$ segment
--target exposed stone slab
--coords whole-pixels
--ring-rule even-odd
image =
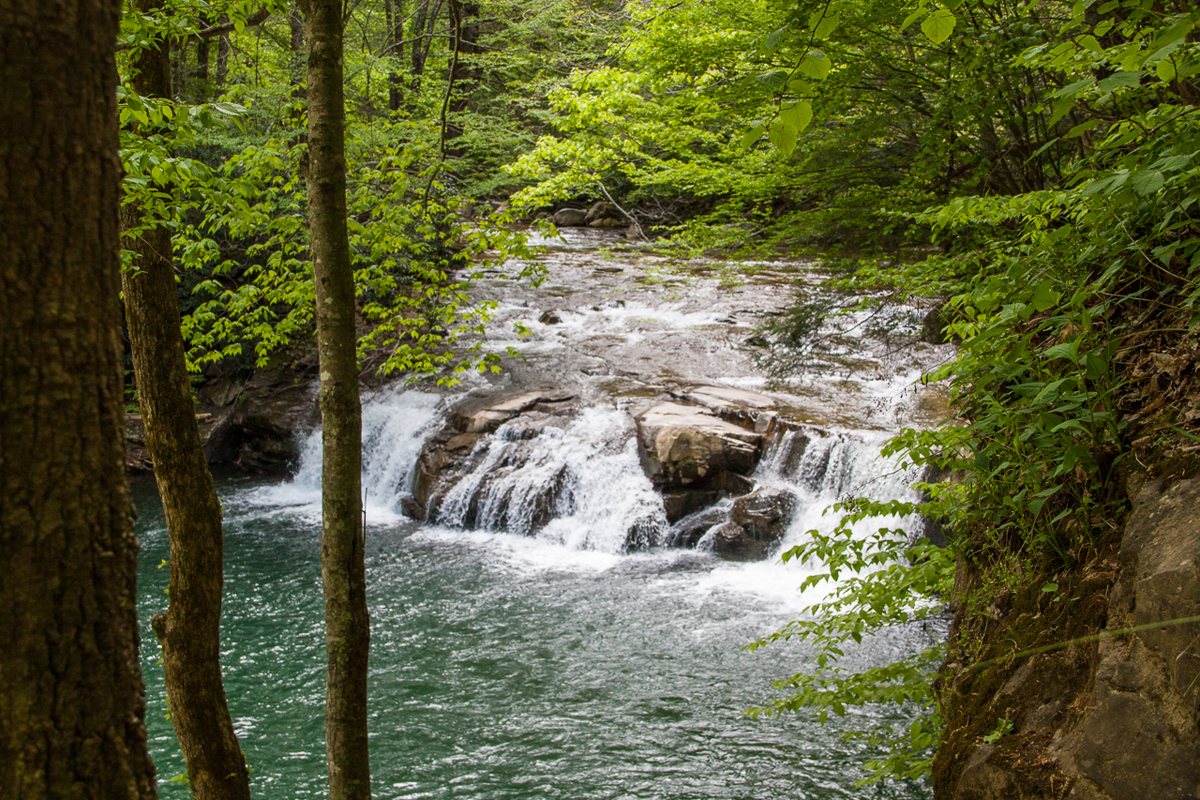
[[[649,477],[659,486],[676,488],[694,486],[716,479],[723,471],[745,475],[752,471],[758,460],[762,438],[761,434],[716,416],[701,407],[666,402],[655,405],[640,415],[636,420],[644,467]]]

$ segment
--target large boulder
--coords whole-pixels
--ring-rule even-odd
[[[651,479],[657,486],[674,488],[689,487],[704,488],[716,481],[726,472],[747,475],[754,470],[760,455],[761,434],[716,416],[703,408],[668,402],[658,404],[639,415],[636,421],[644,468]]]
[[[714,552],[723,557],[732,560],[757,560],[767,557],[783,538],[796,506],[796,498],[792,493],[782,489],[762,488],[736,499],[730,509],[728,520],[713,531],[712,544]]]
[[[558,227],[581,227],[587,225],[587,211],[582,209],[572,208],[562,208],[554,213],[550,218],[552,223]]]

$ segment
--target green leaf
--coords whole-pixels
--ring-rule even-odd
[[[758,74],[754,79],[759,83],[766,86],[772,90],[777,91],[783,88],[790,74],[787,70],[778,69],[767,72]]]
[[[828,76],[832,68],[831,60],[821,51],[816,50],[809,52],[797,67],[799,73],[815,80],[821,80]]]
[[[1053,126],[1070,112],[1074,106],[1075,102],[1073,98],[1065,97],[1055,101],[1053,105],[1053,111],[1048,123],[1049,126]]]
[[[922,6],[908,15],[903,21],[900,28],[901,32],[906,30],[919,19],[926,14],[926,8]]]
[[[1139,85],[1141,80],[1141,73],[1138,71],[1120,71],[1100,81],[1098,85],[1104,92],[1111,92],[1119,88],[1135,86]]]
[[[1061,294],[1053,288],[1053,284],[1048,278],[1039,282],[1034,288],[1032,303],[1033,307],[1039,312],[1047,310],[1053,306],[1060,298]]]
[[[782,119],[777,119],[771,124],[768,136],[773,145],[786,156],[790,156],[795,149],[798,137],[798,129],[785,124]]]
[[[956,17],[947,9],[937,9],[921,22],[921,31],[935,44],[940,44],[944,42],[952,35],[956,22]]]
[[[810,100],[801,100],[781,110],[780,117],[784,124],[798,133],[807,128],[813,117],[813,111]]]
[[[1089,76],[1065,86],[1054,92],[1052,96],[1056,98],[1070,98],[1077,94],[1083,89],[1095,83],[1095,77]]]
[[[1063,359],[1074,363],[1079,360],[1079,355],[1078,351],[1079,345],[1078,339],[1060,343],[1047,348],[1044,353],[1045,357],[1049,360]]]
[[[1064,136],[1065,140],[1079,137],[1084,133],[1100,125],[1101,121],[1097,119],[1091,119],[1072,127]]]
[[[819,10],[810,15],[809,20],[809,24],[813,31],[814,38],[820,40],[827,39],[837,27],[840,22],[839,17],[829,11],[828,7]]]
[[[1153,194],[1163,187],[1165,180],[1163,174],[1157,170],[1142,170],[1133,174],[1130,180],[1131,184],[1138,195],[1144,197]]]
[[[1168,83],[1174,80],[1177,75],[1177,71],[1174,61],[1170,58],[1159,60],[1155,66],[1155,72],[1157,77],[1164,82]]]
[[[772,31],[765,39],[761,48],[766,52],[774,52],[779,46],[787,32],[787,26]]]
[[[761,123],[756,123],[749,128],[743,135],[739,143],[739,147],[743,150],[747,150],[761,138],[766,127]]]

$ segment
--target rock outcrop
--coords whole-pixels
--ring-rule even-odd
[[[789,492],[781,489],[761,488],[734,500],[728,514],[728,520],[712,531],[712,546],[715,553],[731,560],[759,560],[768,556],[780,542],[786,531],[796,505],[796,497]]]
[[[235,467],[246,472],[276,476],[288,475],[297,467],[300,455],[299,433],[314,428],[318,421],[315,378],[303,371],[257,371],[248,381],[235,383],[228,387],[214,386],[211,391],[221,390],[224,397],[232,397],[214,412],[211,428],[202,432],[205,455],[209,463]]]
[[[663,495],[668,520],[674,522],[712,504],[721,497],[744,494],[754,489],[750,477],[762,452],[762,434],[722,418],[701,407],[669,402],[654,405],[636,418],[641,457],[645,472]]]
[[[583,209],[573,208],[561,208],[553,214],[550,219],[553,224],[558,227],[581,227],[587,225],[587,219],[588,211]]]
[[[960,800],[1012,800],[1050,798],[1073,800],[1131,800],[1200,798],[1200,477],[1165,485],[1153,482],[1139,490],[1119,543],[1080,569],[1056,597],[1011,598],[995,607],[993,629],[981,652],[999,660],[948,664],[941,691],[947,731],[935,764],[935,796]],[[1047,648],[1013,646],[1028,641],[1029,631],[1052,630],[1061,643]],[[1007,720],[1012,729],[984,739],[997,719]],[[956,625],[955,642],[981,634]],[[1018,653],[1003,657],[1004,647]]]
[[[286,370],[262,370],[246,378],[226,377],[210,381],[200,392],[201,410],[196,416],[206,459],[211,464],[260,475],[280,477],[288,475],[297,467],[300,456],[299,435],[317,425],[318,418],[313,364],[290,365]],[[145,444],[144,423],[140,414],[127,414],[125,426],[127,468],[134,471],[149,471],[152,466]]]
[[[1080,800],[1120,800],[1124,798],[1200,798],[1200,479],[1191,479],[1165,489],[1155,482],[1139,491],[1120,546],[1118,578],[1110,595],[1105,636],[1100,639],[1094,681],[1078,719],[1057,733],[1049,751],[1075,781],[1068,798]]]

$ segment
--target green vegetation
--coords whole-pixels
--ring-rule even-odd
[[[819,647],[817,669],[783,682],[794,694],[767,711],[793,711],[805,706],[841,714],[853,702],[918,702],[931,710],[929,719],[895,735],[902,744],[879,764],[883,775],[914,776],[926,770],[938,723],[929,674],[942,657],[937,648],[906,662],[848,675],[836,667],[845,647],[885,625],[908,624],[936,610],[913,598],[950,598],[955,557],[974,574],[971,592],[956,598],[968,620],[1001,595],[1043,585],[1062,570],[1086,563],[1117,534],[1128,502],[1128,475],[1182,468],[1195,440],[1198,420],[1190,405],[1200,295],[1200,244],[1196,203],[1200,196],[1200,45],[1195,34],[1200,15],[1190,3],[1136,1],[1039,3],[1012,1],[893,4],[845,1],[810,3],[640,4],[605,68],[582,74],[553,97],[559,129],[516,163],[516,173],[540,181],[514,198],[529,207],[601,188],[622,193],[656,219],[683,248],[839,247],[859,256],[860,269],[833,282],[859,296],[940,299],[948,333],[960,342],[956,358],[927,379],[948,384],[956,417],[937,430],[904,432],[888,448],[894,456],[951,480],[930,481],[922,505],[851,503],[843,527],[784,556],[826,563],[828,577],[855,574],[832,598],[771,639],[801,636]],[[920,511],[952,534],[949,551],[917,545],[888,527],[865,545],[848,533],[851,521]],[[770,330],[777,347],[809,346],[822,312],[801,296],[796,311]]]
[[[1060,571],[1085,563],[1113,539],[1128,505],[1127,475],[1188,464],[1200,429],[1200,411],[1190,404],[1200,297],[1200,42],[1200,12],[1183,0],[971,1],[753,0],[522,3],[387,1],[348,6],[346,69],[349,238],[361,321],[360,358],[387,373],[442,375],[494,366],[494,357],[462,345],[487,319],[488,307],[467,296],[471,270],[484,259],[522,255],[524,245],[510,227],[566,202],[615,201],[681,253],[843,253],[853,260],[832,282],[861,298],[935,299],[959,348],[955,359],[927,378],[947,384],[956,416],[939,429],[903,432],[888,448],[904,462],[928,469],[922,504],[848,502],[842,527],[786,554],[787,558],[820,559],[831,578],[852,574],[821,607],[770,639],[803,637],[818,648],[817,670],[784,681],[792,695],[766,711],[844,712],[852,703],[921,703],[931,715],[894,736],[880,775],[924,774],[939,728],[930,676],[944,655],[937,646],[906,662],[848,675],[837,663],[848,647],[882,626],[908,624],[939,612],[929,598],[950,599],[956,558],[973,572],[972,592],[952,598],[969,619],[999,594],[1054,584]],[[303,187],[306,158],[297,22],[284,6],[179,1],[157,18],[126,12],[122,34],[125,202],[142,210],[143,224],[169,226],[180,268],[190,366],[260,366],[312,330],[313,305]],[[179,66],[174,100],[140,97],[128,79],[129,55],[169,40]],[[887,526],[868,544],[849,535],[852,522],[920,513],[936,521],[950,534],[951,548],[933,548]],[[779,351],[807,341],[820,316],[802,298],[770,334]]]

